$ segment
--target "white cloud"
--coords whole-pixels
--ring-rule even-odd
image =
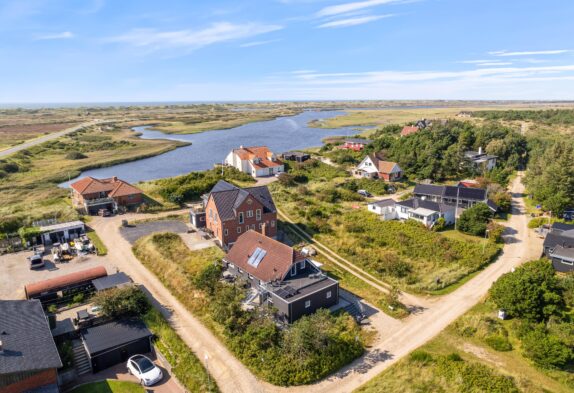
[[[63,31],[65,32],[50,34],[40,35],[35,38],[38,40],[51,40],[70,39],[75,37],[75,36],[72,32],[68,31]]]
[[[401,3],[406,2],[403,0],[367,0],[363,1],[347,3],[325,7],[318,11],[316,15],[322,17],[338,15],[373,7],[380,5],[395,3]]]
[[[256,41],[248,42],[240,45],[240,47],[246,48],[248,47],[252,47],[264,45],[272,43],[279,41],[278,39],[273,39],[275,40],[270,40]]]
[[[491,62],[485,62],[477,63],[478,68],[479,67],[490,66],[505,66],[514,64],[511,62],[507,62],[493,61]]]
[[[504,50],[498,51],[493,51],[487,53],[494,56],[508,57],[513,56],[520,56],[543,55],[553,55],[566,53],[572,50],[561,49],[559,50],[553,50],[531,51],[518,51],[512,52]]]
[[[217,22],[204,29],[200,30],[159,31],[155,29],[135,29],[125,34],[108,39],[108,41],[113,42],[125,43],[133,46],[150,50],[157,50],[175,48],[180,48],[197,49],[214,44],[224,42],[250,38],[262,34],[282,29],[283,27],[278,25],[253,23],[241,24],[237,24],[226,22]]]
[[[385,14],[383,15],[373,15],[367,16],[342,19],[324,23],[318,26],[320,28],[336,28],[354,26],[359,25],[386,18],[394,16],[393,14]]]

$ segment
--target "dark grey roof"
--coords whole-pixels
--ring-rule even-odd
[[[557,245],[553,250],[550,255],[552,257],[562,258],[563,259],[574,260],[574,248],[572,247],[564,247],[560,245]]]
[[[210,194],[213,198],[219,215],[221,220],[224,221],[235,219],[236,216],[235,209],[239,207],[248,196],[250,195],[260,202],[264,207],[264,213],[277,212],[271,195],[267,187],[263,186],[253,187],[242,189],[223,181],[219,181],[211,192]]]
[[[486,190],[478,188],[466,187],[432,185],[428,184],[417,184],[414,189],[413,193],[416,195],[424,195],[442,197],[453,199],[459,198],[465,200],[486,201],[487,197],[487,193]]]
[[[543,244],[545,250],[554,248],[558,245],[568,247],[574,247],[574,237],[570,236],[564,236],[564,232],[554,232],[552,231],[547,234]]]
[[[0,338],[2,342],[4,351],[0,356],[0,374],[59,368],[62,364],[45,315],[39,300],[1,300],[0,305]]]
[[[556,232],[561,232],[565,231],[574,230],[574,225],[572,224],[568,224],[559,222],[555,222],[553,223],[552,224],[551,229]]]
[[[370,203],[373,205],[380,206],[378,207],[394,206],[396,203],[396,201],[392,199],[388,198],[390,199],[385,199],[377,201]]]
[[[290,151],[282,153],[283,156],[296,156],[300,157],[309,156],[311,155],[308,153],[296,151]]]
[[[141,320],[124,320],[122,321],[116,321],[93,327],[82,330],[81,335],[88,352],[90,356],[96,355],[101,352],[113,349],[124,345],[128,343],[152,336],[152,334]]]
[[[132,283],[132,281],[124,272],[119,272],[114,274],[92,280],[92,284],[93,284],[97,291],[100,291],[108,289],[113,288],[127,284]]]
[[[422,208],[434,211],[443,213],[447,211],[451,211],[455,209],[455,207],[446,204],[440,203],[435,202],[418,198],[412,198],[407,200],[395,203],[395,204],[413,209]]]
[[[345,142],[353,143],[368,144],[372,142],[372,140],[361,138],[349,138],[345,139]]]
[[[443,192],[443,186],[434,185],[428,184],[416,184],[413,192],[414,194],[427,195],[438,196],[442,196]]]

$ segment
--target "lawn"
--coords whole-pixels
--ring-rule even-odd
[[[92,230],[87,232],[87,236],[95,247],[97,255],[99,256],[103,256],[107,254],[108,250],[104,243],[102,241],[99,237],[96,232]]]
[[[70,393],[145,393],[145,389],[141,385],[131,382],[111,380],[104,381],[96,382],[83,385],[72,390]]]

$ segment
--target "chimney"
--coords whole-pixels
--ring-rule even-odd
[[[478,152],[479,154],[483,154],[482,146],[480,146]]]
[[[262,235],[267,237],[267,226],[265,222],[264,224],[263,222],[261,231]]]
[[[240,145],[240,149],[244,149],[244,146],[242,145]]]
[[[113,182],[117,182],[118,180],[117,176],[113,176],[112,178]]]

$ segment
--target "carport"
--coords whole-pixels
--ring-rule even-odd
[[[54,224],[45,226],[40,226],[41,238],[43,245],[50,244],[60,242],[66,242],[70,240],[74,239],[80,236],[80,234],[85,233],[85,224],[81,221],[73,221],[67,222]]]
[[[141,320],[125,320],[121,321],[116,321],[93,327],[82,330],[81,334],[82,340],[91,364],[92,372],[97,372],[119,363],[125,362],[131,356],[137,354],[143,354],[151,352],[151,340],[152,334]]]

